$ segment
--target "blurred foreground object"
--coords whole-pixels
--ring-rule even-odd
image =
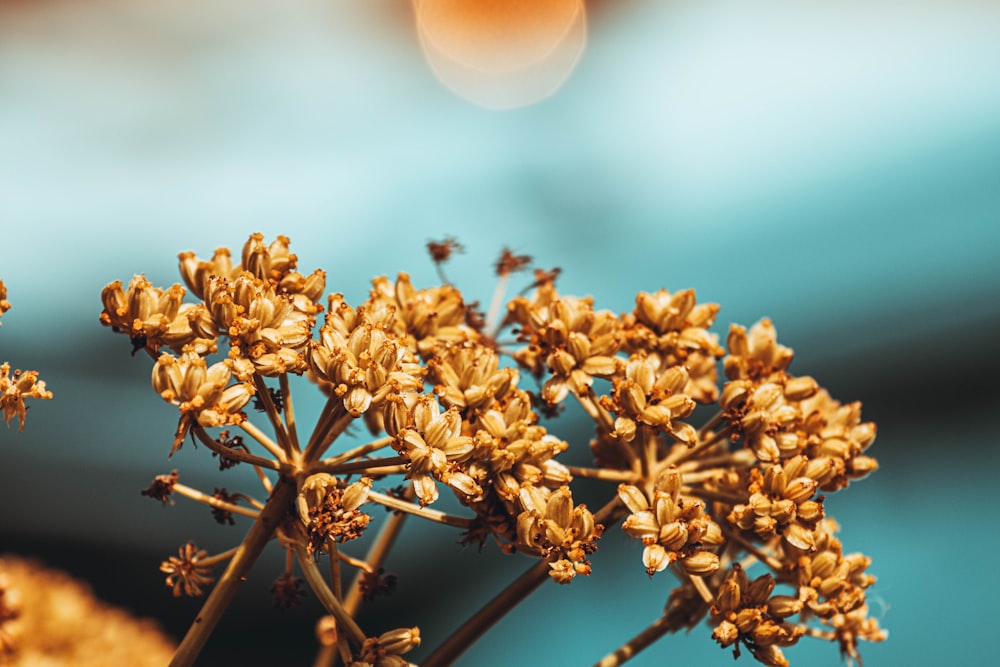
[[[63,665],[78,667],[117,665],[140,667],[161,667],[169,661],[175,646],[151,621],[135,619],[125,611],[106,604],[97,599],[87,587],[60,571],[47,569],[35,562],[14,556],[0,556],[0,665],[43,667]]]
[[[458,0],[414,0],[416,25],[424,54],[438,79],[457,95],[486,108],[501,109],[529,105],[552,95],[567,79],[582,55],[586,42],[586,13],[582,0],[480,0],[473,2]]]

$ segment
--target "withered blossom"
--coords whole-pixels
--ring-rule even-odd
[[[780,648],[795,644],[807,632],[804,626],[785,620],[802,612],[803,602],[795,597],[786,595],[772,595],[775,587],[775,579],[769,574],[762,575],[751,582],[743,568],[737,563],[732,565],[724,581],[720,584],[715,603],[711,608],[711,621],[716,625],[712,637],[723,647],[733,646],[735,656],[739,655],[740,645],[746,646],[760,662],[771,667],[787,667],[788,662]]]
[[[0,317],[12,307],[9,301],[7,301],[7,288],[3,281],[0,279]],[[0,326],[2,326],[1,322]]]
[[[440,241],[428,241],[426,246],[433,262],[438,265],[446,262],[450,260],[453,253],[463,253],[465,250],[464,246],[453,237],[449,236]]]
[[[496,266],[498,287],[488,319],[452,284],[416,288],[406,273],[374,279],[367,299],[354,308],[337,292],[324,299],[326,273],[300,274],[287,236],[268,242],[260,233],[249,236],[238,257],[221,247],[206,261],[187,251],[179,256],[184,287],[156,288],[141,276],[104,288],[102,321],[154,356],[153,387],[180,411],[173,452],[192,429],[226,468],[240,459],[252,466],[270,497],[266,503],[217,487],[214,494],[182,491],[211,505],[219,523],[232,523],[234,512],[257,517],[240,550],[209,557],[190,542],[162,566],[174,594],[199,595],[212,580],[209,567],[234,553],[257,553],[275,536],[288,553],[288,565],[272,589],[279,604],[295,604],[305,588],[291,573],[295,558],[309,586],[331,614],[320,623],[324,661],[336,653],[352,667],[406,667],[404,653],[420,643],[419,629],[403,628],[371,637],[352,620],[359,602],[392,588],[396,577],[384,573],[388,547],[408,514],[462,529],[462,540],[537,559],[530,576],[566,584],[593,571],[590,560],[607,524],[642,543],[641,567],[650,577],[669,568],[678,581],[665,598],[664,616],[639,634],[689,629],[706,619],[717,644],[771,666],[787,665],[784,649],[806,638],[833,641],[848,659],[859,661],[858,641],[881,641],[886,635],[867,614],[870,557],[844,553],[826,509],[825,497],[878,468],[868,452],[877,430],[861,418],[860,403],[838,403],[812,377],[789,374],[793,350],[779,343],[772,322],[731,326],[723,348],[711,328],[720,308],[697,302],[694,290],[639,292],[628,314],[596,309],[592,298],[559,294],[554,284],[559,271],[535,271],[533,285],[502,307],[510,273],[526,268],[531,258],[504,250]],[[289,375],[305,374],[328,400],[309,435],[293,406]],[[594,421],[593,436],[589,443],[562,439],[552,422],[572,400]],[[362,506],[381,503],[388,512],[363,559],[353,541],[368,531],[371,517]],[[253,559],[234,558],[212,595],[231,596]],[[595,513],[573,498],[581,477],[603,490],[607,502]],[[355,569],[351,591],[317,569],[315,560],[326,552],[334,570]],[[223,611],[212,603],[188,632],[202,643]],[[159,477],[143,494],[169,504],[177,472]],[[427,244],[436,266],[463,249],[453,238]],[[443,484],[458,499],[455,514],[432,507]],[[345,445],[340,436],[355,433],[362,422],[374,439]],[[407,483],[384,494],[371,491],[373,479]],[[200,428],[240,426],[243,436],[223,431],[211,440]],[[715,414],[697,425],[696,404],[715,404]],[[514,601],[527,587],[514,586],[497,599]],[[617,651],[600,664],[619,665],[630,652]],[[538,383],[532,393],[519,385],[523,376]],[[261,415],[243,413],[250,400]],[[718,360],[726,375],[720,388]]]
[[[425,359],[435,354],[441,345],[479,339],[479,332],[466,324],[466,307],[460,291],[451,285],[421,289],[415,289],[407,273],[399,273],[394,284],[383,276],[372,280],[373,288],[365,305],[368,311],[382,314],[389,310],[388,316],[381,315],[410,351]]]
[[[441,413],[438,403],[427,398],[418,402],[414,409],[414,428],[401,429],[396,437],[395,448],[410,461],[408,475],[421,505],[428,505],[439,497],[435,479],[445,483],[458,493],[473,501],[482,494],[482,487],[460,466],[474,453],[475,445],[473,437],[461,435],[462,421],[459,411],[453,408]]]
[[[199,597],[203,594],[202,587],[210,584],[215,580],[211,575],[211,565],[205,565],[202,561],[206,560],[207,554],[206,550],[198,550],[193,542],[188,542],[179,549],[178,556],[171,556],[165,561],[161,563],[160,571],[168,575],[165,580],[166,585],[171,589],[174,597],[185,595],[189,597]]]
[[[175,504],[171,496],[178,479],[178,472],[175,468],[170,474],[160,475],[155,477],[149,488],[141,491],[141,495],[146,496],[159,501],[165,506]]]
[[[207,427],[241,424],[247,418],[241,409],[250,401],[255,391],[253,386],[245,382],[229,385],[232,374],[231,365],[221,362],[208,366],[204,358],[192,353],[184,353],[180,358],[165,353],[159,357],[152,372],[152,387],[164,400],[177,406],[181,414],[170,455],[173,455],[183,442],[192,425],[197,424]]]
[[[558,583],[567,584],[578,575],[590,575],[592,566],[586,557],[597,550],[597,543],[603,531],[603,525],[596,523],[593,515],[583,504],[574,506],[571,491],[567,485],[554,490],[543,487],[524,486],[517,499],[522,510],[517,519],[517,550],[538,554],[549,562],[550,568],[549,576]]]
[[[47,390],[45,381],[39,380],[37,371],[11,371],[9,363],[5,362],[0,365],[0,404],[5,422],[8,426],[13,419],[17,416],[19,431],[23,430],[26,418],[26,410],[25,399],[30,398],[43,400],[53,398],[53,393]]]
[[[812,500],[819,485],[818,480],[811,476],[810,461],[804,456],[799,455],[780,464],[771,465],[762,475],[759,469],[751,469],[748,489],[749,495],[748,502],[735,505],[727,518],[731,522],[743,530],[752,531],[762,540],[769,540],[776,535],[781,535],[790,545],[808,551],[815,547],[813,532],[818,522],[824,518],[822,497]]]
[[[623,341],[620,320],[609,311],[594,311],[591,299],[559,296],[552,285],[544,285],[538,288],[535,300],[517,297],[509,305],[509,318],[521,327],[518,339],[529,344],[514,354],[514,358],[537,376],[547,369],[552,375],[542,386],[542,398],[550,405],[562,402],[570,393],[579,396],[588,393],[595,377],[612,378],[620,371],[623,364],[617,356]]]
[[[421,640],[419,628],[402,628],[383,633],[376,638],[372,637],[366,638],[361,646],[359,653],[355,655],[350,667],[412,667],[410,663],[401,657],[401,654],[408,652],[420,644]]]
[[[622,316],[625,349],[630,352],[642,351],[656,358],[660,368],[683,366],[688,371],[688,380],[683,392],[702,403],[713,403],[718,396],[715,362],[724,352],[718,344],[718,336],[707,329],[712,324],[719,309],[718,304],[697,304],[693,289],[672,293],[662,289],[654,293],[638,292],[634,312]]]
[[[245,500],[247,497],[239,493],[230,493],[224,488],[220,487],[216,487],[211,497],[226,503],[233,504],[240,500]],[[234,525],[235,521],[231,511],[221,507],[211,506],[211,511],[213,519],[221,525]]]
[[[275,600],[275,606],[282,609],[294,608],[299,606],[306,593],[305,588],[305,583],[302,579],[286,573],[274,581],[270,590]]]
[[[515,272],[522,271],[528,268],[532,261],[531,255],[517,255],[508,248],[503,248],[500,256],[495,265],[495,271],[497,275],[503,277]]]
[[[22,432],[25,424],[27,408],[24,400],[28,398],[44,400],[51,399],[54,395],[47,390],[45,381],[39,379],[39,375],[37,371],[30,370],[26,371],[18,370],[11,371],[9,362],[3,362],[0,366],[0,410],[7,425],[16,417],[18,418],[18,430]],[[7,287],[0,279],[0,316],[10,309],[11,305],[7,300]]]
[[[696,405],[694,399],[684,392],[690,381],[688,371],[682,366],[672,366],[660,371],[661,357],[637,353],[628,358],[624,379],[614,379],[612,384],[613,390],[610,397],[604,397],[602,404],[617,416],[614,435],[630,442],[635,437],[638,423],[650,427],[656,431],[666,433],[679,442],[693,445],[697,435],[693,426],[679,420],[690,416]]]
[[[370,601],[381,595],[387,595],[393,592],[396,588],[398,577],[392,573],[386,573],[384,568],[379,568],[373,572],[363,572],[360,587],[363,599],[366,601]]]
[[[201,354],[213,352],[217,349],[215,340],[216,334],[207,309],[202,305],[183,303],[185,289],[177,283],[165,290],[154,286],[141,274],[133,277],[128,286],[127,290],[123,290],[121,281],[114,281],[102,290],[102,301],[105,307],[99,318],[102,324],[128,336],[133,346],[133,353],[144,348],[152,355],[157,355],[164,344],[179,353],[186,348],[196,350]]]
[[[655,481],[651,498],[635,486],[623,484],[618,487],[618,496],[631,513],[622,525],[622,529],[628,534],[641,540],[645,547],[642,556],[643,563],[649,576],[661,571],[674,562],[678,562],[688,573],[700,576],[710,574],[719,568],[719,556],[710,549],[724,544],[721,529],[705,511],[705,503],[695,498],[681,496],[682,475],[676,468],[669,468],[660,473]]]
[[[242,436],[238,435],[230,437],[230,431],[227,429],[220,432],[215,441],[220,446],[229,449],[247,451],[249,450],[243,440]],[[239,460],[229,457],[224,454],[219,454],[213,451],[212,456],[219,456],[219,471],[226,470],[240,464]]]
[[[307,360],[315,378],[330,385],[334,394],[342,398],[344,407],[351,415],[360,416],[373,406],[379,406],[391,394],[422,389],[424,370],[409,357],[407,348],[391,330],[392,310],[373,313],[364,308],[354,309],[344,302],[342,296],[338,294],[330,297],[326,321],[319,331],[320,339],[310,344]]]
[[[358,508],[366,502],[372,483],[371,478],[364,478],[341,489],[340,483],[334,476],[324,473],[319,473],[311,476],[304,482],[297,501],[299,514],[308,534],[308,547],[311,553],[326,550],[329,539],[342,543],[361,537],[371,519],[370,515],[361,512]]]

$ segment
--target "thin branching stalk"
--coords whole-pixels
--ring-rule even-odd
[[[349,556],[341,551],[338,555],[339,560],[351,566],[373,575],[374,571],[366,561]]]
[[[378,439],[329,458],[321,460],[313,469],[318,472],[323,471],[329,472],[329,468],[336,466],[347,461],[365,456],[373,452],[384,448],[392,443],[396,439],[389,436]]]
[[[423,661],[422,667],[446,667],[451,664],[500,619],[549,579],[550,567],[548,561],[542,560],[532,566],[477,612],[454,633],[435,649],[431,655]]]
[[[391,509],[404,512],[439,523],[467,530],[472,528],[477,524],[475,519],[452,515],[436,510],[420,506],[392,496],[370,491],[368,495],[369,500]]]
[[[404,513],[392,513],[381,528],[364,559],[370,568],[369,572],[376,572],[383,565],[405,522],[408,515]],[[352,615],[356,614],[362,600],[362,583],[364,579],[364,571],[359,571],[352,583],[344,602],[344,607]],[[402,501],[407,501],[415,497],[411,486],[403,496]]]
[[[704,441],[707,435],[712,431],[723,421],[725,417],[724,413],[720,410],[713,415],[697,432],[697,437],[698,441]]]
[[[485,329],[490,337],[494,339],[498,336],[503,323],[500,317],[500,312],[503,306],[507,286],[509,282],[510,273],[504,273],[499,276],[491,301],[486,319]]]
[[[314,593],[330,614],[336,619],[338,631],[344,631],[351,642],[356,646],[360,646],[365,640],[365,634],[330,589],[305,546],[297,541],[293,541],[293,546],[300,566],[306,579]]]
[[[305,460],[313,460],[309,455],[313,453],[320,447],[320,443],[325,439],[334,421],[341,417],[346,411],[343,405],[343,399],[331,393],[326,402],[322,410],[308,442],[306,448],[304,455]]]
[[[615,432],[614,419],[610,412],[609,412],[598,403],[592,388],[588,388],[587,393],[581,394],[573,391],[573,394],[583,408],[594,421],[603,429],[606,434],[611,434]],[[637,455],[633,452],[631,453],[630,460]]]
[[[689,448],[679,449],[671,453],[665,460],[667,464],[679,464],[697,458],[728,436],[732,428],[728,425],[719,431],[714,431],[704,440],[699,441],[694,447]]]
[[[263,487],[268,494],[272,493],[273,488],[273,484],[270,478],[266,475],[261,467],[255,465],[254,469]]]
[[[284,410],[285,421],[290,445],[293,453],[297,455],[301,453],[299,446],[297,428],[288,374],[284,373],[279,375],[279,381]]]
[[[308,463],[319,459],[328,447],[348,426],[354,419],[343,406],[342,400],[335,405],[334,413],[325,425],[324,432],[318,436],[315,432],[311,438],[310,442],[303,454],[303,460]]]
[[[723,524],[720,525],[726,538],[738,544],[755,557],[776,572],[780,572],[784,569],[780,561],[764,551],[757,545],[746,539],[736,530],[734,530]]]
[[[271,455],[281,463],[287,463],[287,458],[283,450],[270,438],[249,420],[245,420],[238,425],[244,432],[255,440],[271,453]]]
[[[191,667],[252,566],[274,534],[283,519],[289,512],[296,494],[295,481],[283,478],[278,481],[265,507],[260,513],[221,577],[215,585],[178,648],[169,667]]]
[[[272,398],[270,390],[263,377],[255,374],[253,377],[254,384],[257,391],[256,395],[260,400],[266,414],[271,423],[278,441],[278,443],[284,453],[284,460],[290,460],[292,453],[292,448],[291,443],[281,416]]]
[[[540,560],[472,616],[455,632],[436,648],[430,656],[422,662],[422,667],[447,667],[505,615],[549,579],[550,565],[547,560]],[[616,496],[603,506],[594,516],[596,523],[605,524],[615,520],[623,508],[620,499]]]
[[[734,494],[715,491],[710,490],[699,487],[691,487],[686,485],[681,488],[683,493],[699,497],[707,501],[719,502],[730,505],[734,505],[744,502],[747,499]]]
[[[200,425],[195,424],[192,428],[192,431],[199,440],[208,448],[220,456],[242,462],[251,464],[258,467],[278,471],[280,468],[280,464],[270,459],[263,458],[242,450],[238,450],[222,445],[210,437]]]
[[[706,604],[710,604],[714,602],[715,598],[714,595],[708,587],[703,577],[691,574],[687,576],[702,599]]]
[[[633,471],[616,470],[599,468],[591,468],[575,466],[567,466],[567,468],[574,477],[578,477],[602,480],[612,482],[616,482],[635,483],[639,478]]]
[[[210,567],[229,559],[238,551],[238,546],[210,557],[199,559],[198,562],[199,567]]]
[[[368,459],[333,465],[325,464],[316,465],[312,467],[313,470],[342,475],[361,472],[365,472],[375,469],[392,467],[394,472],[405,471],[405,467],[409,464],[409,458],[402,456]],[[375,474],[394,474],[390,473],[380,472]],[[400,466],[404,467],[400,470],[395,469]]]
[[[256,519],[261,512],[240,506],[232,503],[226,502],[180,483],[174,483],[173,490],[178,493],[192,499],[206,504],[214,508]]]
[[[592,667],[619,667],[672,630],[669,620],[665,615],[655,621],[620,647],[596,663]]]

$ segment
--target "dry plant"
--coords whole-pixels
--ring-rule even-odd
[[[0,404],[5,422],[9,426],[14,417],[18,417],[19,431],[23,430],[25,424],[27,408],[25,398],[50,399],[54,395],[46,389],[45,381],[39,380],[37,371],[14,370],[12,374],[9,362],[4,361],[0,366]],[[0,279],[0,316],[10,309],[11,305],[7,300],[7,289],[5,283]]]
[[[167,504],[178,494],[209,505],[220,522],[231,523],[237,515],[253,520],[245,539],[233,549],[213,556],[189,542],[161,565],[173,595],[208,596],[173,658],[172,666],[191,666],[258,556],[272,539],[288,553],[287,570],[272,588],[279,604],[294,605],[308,587],[330,613],[318,623],[319,665],[394,667],[412,664],[402,656],[422,641],[417,627],[370,633],[353,620],[363,600],[392,587],[384,566],[394,540],[408,516],[456,527],[464,543],[495,544],[505,553],[526,555],[537,562],[430,652],[423,667],[446,666],[502,616],[548,579],[564,585],[591,573],[590,557],[606,529],[617,527],[644,544],[641,566],[651,578],[668,568],[678,580],[660,617],[597,665],[618,666],[663,635],[708,621],[713,639],[739,656],[742,648],[766,665],[787,665],[783,650],[805,637],[836,642],[847,661],[859,661],[858,640],[880,641],[886,635],[867,614],[868,556],[845,553],[824,507],[824,496],[877,469],[876,461],[864,453],[875,437],[875,426],[861,420],[860,403],[840,404],[811,378],[787,373],[793,350],[778,343],[771,321],[730,328],[724,349],[710,328],[719,306],[696,303],[694,291],[639,293],[629,314],[594,309],[592,299],[561,295],[554,284],[559,271],[538,271],[523,294],[504,304],[506,285],[532,261],[505,250],[496,264],[498,286],[485,315],[448,282],[441,267],[460,247],[453,238],[427,245],[445,284],[417,290],[406,275],[376,278],[367,300],[356,307],[326,290],[324,271],[302,274],[284,236],[267,245],[261,234],[252,234],[235,265],[225,247],[208,259],[180,253],[182,284],[157,289],[141,275],[105,287],[101,320],[155,360],[151,380],[156,393],[180,410],[170,454],[190,438],[218,456],[220,467],[253,466],[263,488],[260,496],[218,488],[209,494],[182,484],[176,471],[156,478],[144,494]],[[572,397],[594,421],[591,467],[567,466],[557,459],[571,445],[542,426]],[[302,429],[290,389],[291,374],[308,376],[328,398],[311,431]],[[572,482],[583,477],[607,482],[607,502],[595,512],[574,500]],[[466,510],[455,515],[433,508],[442,486],[451,491]],[[359,419],[373,436],[360,446],[342,435]],[[381,522],[366,554],[352,553],[350,543]],[[698,404],[716,407],[699,427],[688,421]],[[393,512],[378,522],[366,510],[374,504]],[[250,406],[262,413],[266,425],[248,419]],[[534,379],[535,392],[522,388],[522,373]],[[716,377],[720,358],[726,381]],[[226,564],[216,581],[212,568]],[[325,554],[329,569],[316,564]]]

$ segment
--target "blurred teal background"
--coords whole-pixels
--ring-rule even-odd
[[[246,527],[218,528],[204,508],[182,500],[166,511],[138,494],[154,475],[179,467],[182,481],[200,487],[257,488],[240,469],[219,475],[206,451],[189,446],[167,461],[176,414],[148,389],[150,362],[97,323],[101,287],[140,272],[162,287],[179,280],[175,258],[179,250],[239,249],[251,231],[289,235],[303,271],[326,268],[329,289],[362,301],[372,276],[407,270],[419,286],[436,281],[423,244],[453,234],[468,248],[447,270],[469,299],[488,300],[494,286],[490,265],[503,245],[562,270],[561,291],[594,296],[599,307],[630,311],[636,290],[696,288],[700,300],[722,304],[717,330],[771,316],[783,342],[797,349],[793,371],[814,375],[841,400],[861,400],[880,432],[873,449],[883,469],[828,501],[846,548],[873,556],[872,612],[891,633],[887,643],[861,647],[868,665],[994,664],[992,602],[1000,591],[994,549],[999,547],[996,412],[1000,308],[1000,4],[987,2],[589,2],[588,50],[561,91],[537,105],[504,112],[486,111],[457,98],[436,82],[420,53],[409,4],[399,0],[274,2],[116,0],[0,2],[0,271],[13,305],[0,330],[0,359],[40,371],[57,398],[32,404],[24,433],[0,426],[0,549],[34,554],[92,581],[99,594],[183,633],[198,604],[171,599],[156,566],[190,536],[212,551],[230,547]],[[566,587],[546,586],[465,656],[461,665],[591,664],[657,617],[671,583],[664,574],[649,582],[638,562],[641,546],[610,530],[594,560],[595,576]],[[453,545],[453,533],[412,523],[389,566],[401,576],[397,594],[376,604],[362,623],[377,630],[418,622],[428,648],[528,563]],[[202,665],[311,664],[314,603],[292,613],[273,610],[265,591],[282,564],[272,552],[209,647]],[[687,637],[666,638],[629,664],[731,664],[702,626]],[[839,665],[836,647],[806,641],[788,653],[793,665]],[[569,414],[559,434],[585,449],[590,427]],[[299,393],[298,409],[317,408]]]

